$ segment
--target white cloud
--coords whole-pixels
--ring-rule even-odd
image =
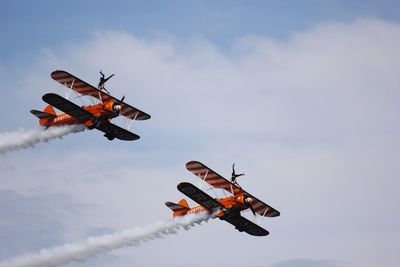
[[[336,261],[322,260],[302,259],[297,259],[295,260],[290,260],[277,263],[276,263],[270,266],[273,267],[335,267],[342,266],[342,263],[334,262]]]
[[[376,20],[361,20],[353,23],[322,25],[308,31],[299,33],[284,41],[261,36],[247,36],[237,41],[228,52],[205,40],[180,41],[170,37],[143,39],[121,32],[99,32],[86,42],[73,45],[64,53],[56,53],[49,48],[37,64],[36,70],[27,75],[30,86],[22,87],[18,104],[38,108],[42,105],[36,88],[52,89],[64,93],[56,83],[49,80],[48,73],[54,69],[66,69],[93,84],[97,84],[98,70],[117,75],[108,82],[108,89],[116,96],[127,95],[126,101],[152,115],[152,120],[136,123],[134,129],[142,138],[136,142],[109,142],[94,132],[86,132],[15,155],[6,155],[0,164],[4,177],[0,187],[25,192],[37,190],[45,194],[54,191],[69,194],[78,202],[95,204],[69,226],[73,236],[63,237],[68,241],[81,237],[91,228],[123,229],[138,221],[144,224],[169,215],[169,211],[162,205],[164,201],[182,198],[175,188],[177,183],[184,180],[194,181],[184,168],[185,161],[200,160],[225,176],[229,175],[231,162],[235,161],[239,170],[247,174],[240,182],[247,189],[282,212],[282,217],[266,220],[264,225],[272,234],[261,240],[237,232],[229,225],[216,221],[187,234],[139,248],[115,253],[139,265],[157,265],[174,250],[175,255],[168,264],[172,267],[199,257],[197,252],[220,256],[199,258],[197,265],[220,265],[243,266],[267,264],[295,258],[344,260],[354,266],[397,266],[395,249],[400,245],[397,237],[400,215],[393,203],[399,203],[398,189],[399,125],[397,120],[400,77],[396,74],[400,61],[400,25]],[[33,125],[37,121],[23,110],[17,109],[13,116]],[[157,250],[160,257],[148,258]],[[0,111],[10,108],[7,102]],[[19,168],[22,159],[25,167]]]
[[[21,253],[33,252],[44,247],[53,246],[62,241],[63,232],[68,228],[65,222],[73,214],[78,215],[82,206],[77,204],[64,194],[50,194],[44,195],[26,194],[22,194],[9,190],[2,190],[0,193],[0,214],[1,218],[0,229],[0,245],[2,249],[0,251],[0,259],[3,260],[11,256],[16,256]]]

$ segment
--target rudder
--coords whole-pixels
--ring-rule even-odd
[[[183,206],[181,207],[185,207],[189,209],[189,206],[186,200],[185,199],[181,199],[178,203],[178,205]]]
[[[54,109],[51,105],[47,105],[43,111],[43,112],[56,116],[56,113]]]
[[[39,124],[42,126],[49,126],[49,125],[54,119],[57,116],[54,109],[51,105],[48,105],[43,111],[33,110],[30,111],[32,114],[38,118],[39,118]]]

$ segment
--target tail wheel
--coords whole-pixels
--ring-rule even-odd
[[[115,139],[115,135],[110,134],[106,134],[104,135],[108,140],[112,141],[111,140]]]

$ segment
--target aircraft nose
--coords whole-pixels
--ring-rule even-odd
[[[249,197],[246,197],[245,202],[249,204],[252,204],[253,202],[253,198]]]
[[[114,108],[114,110],[119,111],[121,110],[121,105],[115,105]]]

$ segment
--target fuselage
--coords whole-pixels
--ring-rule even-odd
[[[225,198],[215,199],[224,206],[225,210],[223,210],[219,211],[216,215],[218,217],[222,217],[228,209],[229,210],[235,210],[240,211],[245,210],[249,208],[248,205],[252,203],[253,199],[246,196],[246,195],[242,194],[239,194]],[[198,205],[184,212],[174,212],[173,216],[184,216],[188,214],[198,213],[204,211],[211,212],[207,210],[207,209],[200,205]]]
[[[95,105],[89,106],[83,106],[82,108],[87,111],[91,113],[95,118],[103,121],[111,119],[119,115],[119,111],[121,110],[121,106],[116,103],[112,101],[108,101],[110,102],[100,103]],[[55,117],[52,121],[48,122],[48,126],[59,126],[68,125],[81,124],[78,120],[70,115],[65,113],[61,113]],[[95,122],[92,120],[86,121],[84,125],[89,127],[94,125]]]

